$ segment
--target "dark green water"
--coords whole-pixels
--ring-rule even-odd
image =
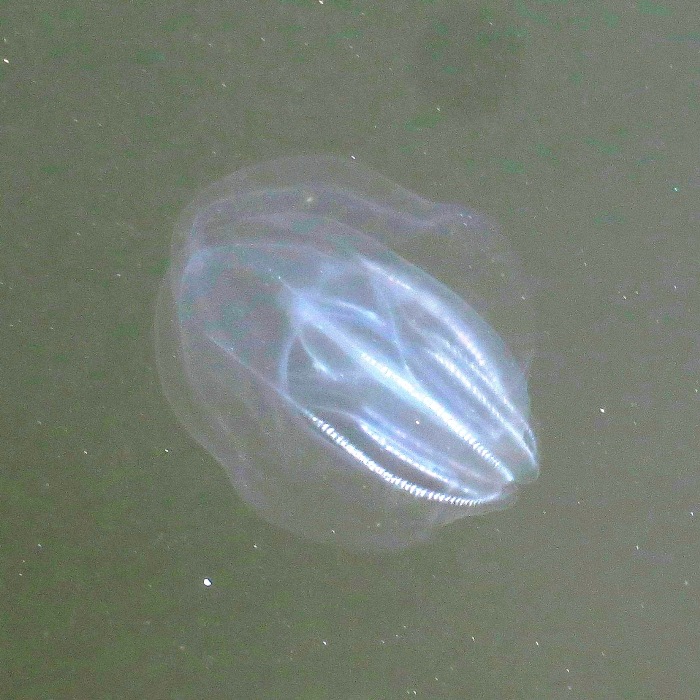
[[[473,3],[402,0],[385,5],[351,0],[98,4],[80,1],[0,4],[0,93],[3,167],[0,286],[2,362],[0,696],[16,699],[106,698],[376,700],[399,698],[690,698],[700,686],[697,639],[700,485],[697,461],[700,418],[698,175],[696,3],[512,2]],[[521,261],[535,309],[529,391],[541,458],[540,477],[511,509],[445,527],[426,545],[393,555],[365,556],[307,543],[266,525],[238,498],[221,467],[180,429],[159,388],[153,350],[153,309],[176,217],[200,187],[246,165],[282,156],[319,153],[349,154],[429,199],[469,206],[498,220]]]

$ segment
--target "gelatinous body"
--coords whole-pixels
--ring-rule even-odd
[[[208,188],[185,212],[175,233],[171,268],[161,290],[156,321],[158,368],[165,392],[184,427],[226,468],[239,494],[269,521],[309,538],[363,548],[399,548],[427,538],[435,525],[508,506],[520,486],[538,476],[536,443],[529,421],[525,351],[517,359],[483,316],[491,305],[505,312],[495,316],[505,323],[519,315],[522,298],[511,283],[517,272],[498,232],[482,218],[461,207],[429,202],[350,160],[316,157],[278,160],[241,171]]]

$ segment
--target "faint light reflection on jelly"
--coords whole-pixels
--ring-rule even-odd
[[[191,435],[224,466],[239,494],[266,520],[305,537],[361,549],[398,549],[427,539],[435,527],[469,515],[489,512],[510,505],[520,486],[536,479],[538,471],[536,440],[531,429],[527,388],[529,307],[515,257],[492,222],[460,206],[440,204],[422,198],[352,160],[321,156],[277,160],[241,170],[206,189],[184,212],[175,231],[170,268],[161,289],[156,316],[157,360],[162,385],[174,412]]]

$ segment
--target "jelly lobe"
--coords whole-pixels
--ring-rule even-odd
[[[469,237],[475,217],[461,208],[432,204],[399,188],[392,207],[337,185],[301,182],[292,187],[236,189],[196,207],[187,224],[188,233],[162,292],[158,317],[160,370],[165,391],[182,423],[228,470],[237,489],[266,519],[305,536],[356,547],[397,548],[425,539],[435,525],[508,505],[520,485],[537,476],[536,444],[529,425],[526,378],[499,335],[460,296],[385,246],[386,232],[399,232],[404,239],[443,232]]]

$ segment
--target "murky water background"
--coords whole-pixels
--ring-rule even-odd
[[[279,1],[97,5],[79,2],[0,6],[3,169],[0,289],[2,309],[2,600],[0,694],[15,698],[458,698],[693,698],[700,684],[697,629],[700,489],[698,465],[699,322],[698,97],[696,6],[689,0],[667,3],[436,2]],[[352,156],[431,200],[461,203],[500,221],[526,272],[536,311],[530,385],[542,474],[512,509],[448,527],[426,546],[382,557],[354,555],[300,541],[265,524],[236,495],[221,468],[175,423],[158,386],[153,351],[153,310],[175,218],[200,187],[243,166],[275,157],[325,152]]]

